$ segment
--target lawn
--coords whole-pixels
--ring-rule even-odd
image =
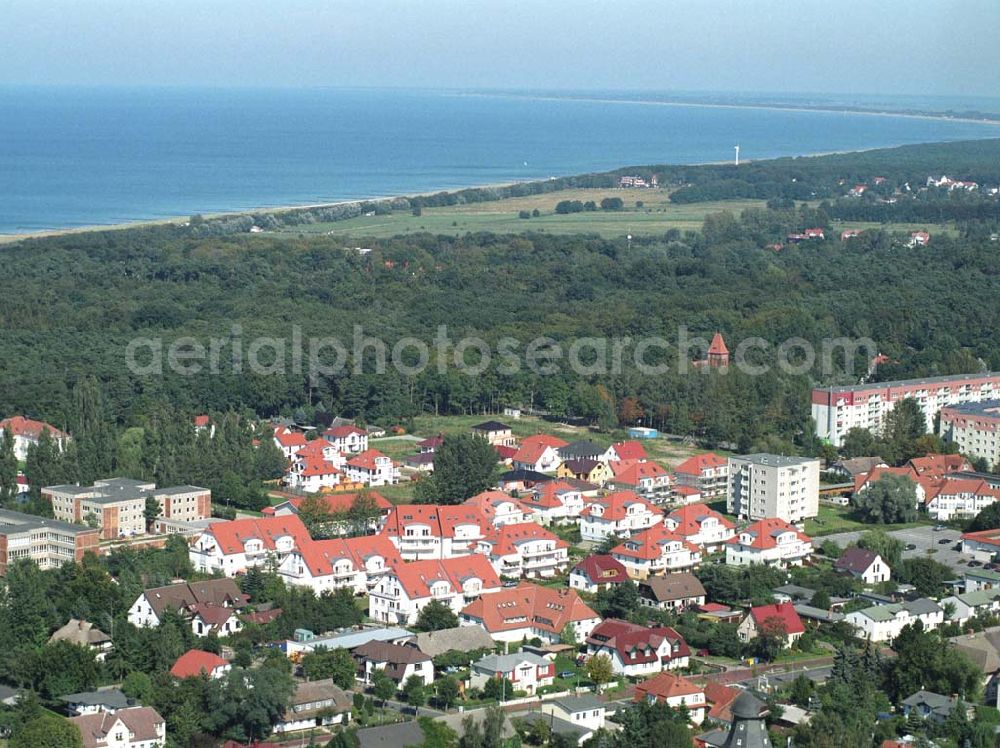
[[[919,520],[914,522],[888,525],[874,525],[862,522],[852,516],[852,508],[836,506],[820,503],[817,518],[805,520],[805,533],[811,537],[820,537],[845,532],[870,530],[876,527],[887,531],[910,528],[935,523],[929,520]]]
[[[532,231],[555,234],[595,233],[605,238],[622,238],[626,235],[658,235],[671,229],[699,231],[707,214],[727,209],[736,213],[748,207],[764,207],[764,200],[726,200],[676,206],[668,201],[668,191],[633,189],[573,189],[545,194],[497,201],[423,209],[420,217],[400,210],[390,215],[363,216],[342,221],[284,228],[281,233],[310,234],[333,234],[377,239],[426,231],[437,234],[457,235],[472,232],[517,233]],[[626,207],[619,211],[596,211],[568,214],[555,214],[556,203],[565,200],[593,201],[599,204],[604,197],[621,197]],[[528,219],[519,218],[519,212],[538,210],[541,215]],[[641,200],[643,207],[635,207]]]
[[[586,439],[607,447],[613,443],[628,439],[626,431],[620,429],[607,432],[594,432],[584,427],[548,421],[534,416],[523,416],[516,418],[492,415],[452,416],[438,416],[427,414],[414,418],[414,433],[422,437],[431,436],[440,433],[469,433],[473,425],[489,420],[498,420],[510,426],[514,435],[520,439],[538,433],[550,434],[569,442]],[[641,440],[647,452],[652,459],[669,467],[675,466],[693,455],[707,451],[663,438]],[[418,451],[414,443],[410,453]],[[719,454],[726,456],[726,452],[715,450]]]

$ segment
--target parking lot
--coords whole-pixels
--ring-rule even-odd
[[[913,528],[892,531],[888,534],[902,541],[905,546],[914,546],[903,552],[903,558],[928,557],[946,565],[959,572],[969,570],[968,563],[973,556],[960,553],[960,532],[953,529],[947,529],[936,531],[930,525]],[[817,545],[823,541],[829,539],[844,547],[860,538],[862,532],[846,532],[815,539]]]

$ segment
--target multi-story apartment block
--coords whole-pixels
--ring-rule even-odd
[[[1000,465],[1000,398],[981,402],[968,403],[941,408],[939,432],[941,437],[958,445],[963,455],[984,460],[992,467]]]
[[[959,375],[814,389],[812,393],[812,414],[818,436],[839,447],[850,428],[864,428],[876,434],[880,432],[886,416],[898,402],[911,397],[919,404],[926,418],[926,431],[932,431],[934,418],[944,407],[987,401],[1000,397],[1000,372],[990,372],[979,374]]]
[[[477,507],[465,504],[452,506],[424,505],[398,505],[391,510],[380,532],[391,540],[404,560],[445,559],[469,554],[475,551],[478,544],[492,528],[492,524]]]
[[[674,470],[677,485],[698,489],[703,500],[709,501],[725,497],[728,486],[729,462],[724,458],[712,452],[694,456],[678,465]]]
[[[159,506],[159,517],[183,521],[196,521],[208,518],[211,513],[211,493],[209,489],[192,486],[178,486],[157,489],[155,483],[125,478],[112,478],[95,481],[93,486],[61,485],[41,488],[41,496],[51,502],[55,518],[63,521],[87,524],[100,528],[102,540],[145,534],[146,530],[145,508],[147,499],[154,498]]]
[[[468,604],[482,595],[499,592],[502,588],[500,580],[486,557],[475,554],[470,556],[450,559],[416,561],[398,564],[383,574],[369,594],[369,615],[373,620],[389,625],[409,625],[415,623],[422,608],[436,599],[457,614]]]
[[[794,457],[762,453],[729,457],[729,488],[727,500],[728,512],[750,520],[776,517],[792,523],[798,523],[818,514],[819,459]]]
[[[241,519],[214,523],[197,536],[189,551],[189,559],[196,570],[209,573],[219,572],[231,578],[245,572],[250,568],[270,565],[276,570],[293,551],[312,541],[301,519],[296,515]]]
[[[99,530],[88,526],[49,519],[0,508],[0,576],[5,575],[9,564],[22,559],[31,559],[41,568],[56,568],[67,562],[79,562],[88,551],[97,552],[99,543]]]
[[[535,522],[517,524],[509,524],[490,530],[478,544],[477,551],[487,556],[498,574],[507,577],[551,577],[568,567],[568,543]]]

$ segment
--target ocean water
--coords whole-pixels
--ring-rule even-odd
[[[299,205],[542,178],[649,163],[691,163],[728,160],[739,142],[743,158],[751,159],[917,143],[1000,136],[1000,126],[977,123],[844,113],[686,106],[475,95],[424,91],[331,89],[264,90],[244,89],[91,89],[0,87],[0,234],[27,232],[283,205]]]

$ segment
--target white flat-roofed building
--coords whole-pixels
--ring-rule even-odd
[[[728,512],[746,519],[755,520],[776,517],[791,523],[799,523],[818,514],[819,479],[819,459],[759,453],[729,457],[729,486],[727,502]]]
[[[1000,397],[1000,371],[978,374],[957,375],[837,387],[817,388],[812,391],[812,414],[818,437],[828,441],[835,446],[841,446],[845,435],[852,428],[864,428],[875,434],[880,434],[886,416],[900,400],[912,398],[919,404],[926,418],[926,431],[932,432],[934,418],[943,407],[991,400]]]

